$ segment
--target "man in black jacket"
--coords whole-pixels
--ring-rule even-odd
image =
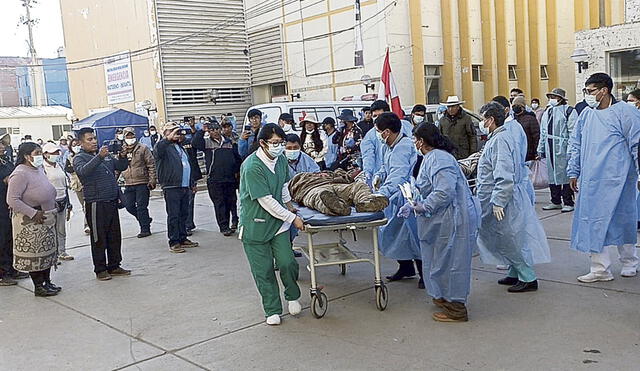
[[[188,155],[182,145],[186,135],[186,129],[181,129],[175,122],[170,122],[164,125],[164,138],[157,143],[154,149],[154,154],[156,161],[158,183],[162,185],[166,206],[169,245],[171,253],[184,253],[186,248],[198,247],[198,243],[191,241],[187,238],[187,221],[189,214],[189,205],[191,197],[196,190],[196,185]]]
[[[225,236],[230,236],[236,231],[238,222],[236,208],[237,210],[237,202],[236,189],[238,188],[239,172],[242,160],[238,152],[237,144],[233,144],[231,140],[222,136],[220,124],[212,123],[207,126],[208,130],[205,134],[204,130],[199,130],[193,135],[192,144],[195,149],[200,150],[211,157],[211,164],[208,170],[207,185],[209,196],[214,205],[216,218],[220,231]],[[230,227],[230,216],[235,217]]]
[[[187,153],[191,170],[191,177],[196,184],[203,177],[197,157],[197,150],[193,147],[191,142],[196,130],[195,118],[191,117],[189,121],[182,127],[188,132],[181,144]],[[193,234],[192,230],[197,229],[194,221],[195,195],[195,190],[190,197],[187,221],[186,224],[187,236],[191,236]]]
[[[125,154],[121,152],[115,156],[109,153],[109,147],[105,145],[98,150],[96,135],[91,128],[82,128],[78,134],[82,150],[73,159],[73,168],[83,186],[86,216],[90,231],[91,249],[95,273],[98,280],[104,281],[109,280],[114,276],[125,276],[130,275],[131,271],[121,268],[120,264],[122,259],[121,250],[121,232],[118,208],[120,200],[120,191],[116,179],[115,172],[127,170],[128,162]]]

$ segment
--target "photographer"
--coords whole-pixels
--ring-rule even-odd
[[[184,253],[186,248],[198,247],[198,243],[188,240],[186,224],[189,214],[189,205],[191,197],[196,190],[196,184],[187,153],[182,145],[187,134],[187,130],[180,128],[175,122],[170,122],[164,125],[164,138],[157,143],[154,150],[154,154],[156,161],[158,181],[162,186],[166,205],[169,247],[171,253]]]
[[[104,145],[98,150],[97,138],[92,128],[83,128],[78,132],[81,148],[80,152],[73,158],[73,167],[83,186],[83,191],[85,202],[86,217],[90,228],[91,249],[95,273],[98,280],[104,281],[109,280],[114,276],[123,276],[130,275],[130,271],[120,267],[121,259],[121,232],[118,208],[120,193],[115,174],[116,171],[125,171],[129,165],[125,154],[121,152],[114,156],[109,153],[109,146]]]
[[[249,123],[244,125],[244,129],[241,135],[238,143],[239,151],[240,156],[244,159],[258,147],[255,144],[258,133],[262,126],[262,112],[257,109],[251,109],[247,115],[249,119]]]
[[[148,204],[149,206],[150,191],[156,188],[156,177],[155,160],[151,150],[146,146],[138,142],[135,135],[135,131],[132,127],[128,127],[123,130],[125,137],[125,143],[123,150],[129,161],[129,167],[122,174],[125,181],[124,204],[128,212],[135,217],[139,224],[140,228],[140,233],[136,236],[140,239],[151,235],[150,227],[152,220],[149,215]]]

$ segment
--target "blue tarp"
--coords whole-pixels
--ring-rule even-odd
[[[102,145],[105,141],[109,141],[115,138],[115,132],[117,128],[134,127],[137,139],[141,137],[144,130],[148,130],[148,118],[122,109],[115,109],[110,111],[100,112],[92,115],[73,124],[72,130],[77,133],[81,128],[89,127],[95,130],[98,142],[98,146]]]

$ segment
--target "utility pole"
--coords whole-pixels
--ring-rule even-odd
[[[40,68],[36,67],[38,64],[38,60],[33,38],[33,26],[37,23],[37,19],[32,19],[30,11],[34,4],[37,4],[37,0],[20,0],[26,11],[26,16],[21,16],[21,20],[22,24],[27,26],[28,32],[28,40],[29,52],[31,59],[30,63],[34,66],[29,68],[29,73],[31,78],[32,92],[32,105],[43,105],[38,96],[42,77],[40,73]]]

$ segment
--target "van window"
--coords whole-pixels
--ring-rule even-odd
[[[364,114],[361,110],[366,107],[364,106],[339,106],[338,109],[338,115],[340,114],[343,109],[349,109],[353,111],[355,117],[359,119],[357,120],[360,121],[364,119]],[[370,106],[365,106],[368,107]]]
[[[276,106],[271,106],[269,107],[262,107],[258,108],[262,113],[262,122],[265,123],[275,123],[277,124],[279,117],[280,116],[282,112],[280,107]],[[248,117],[245,116],[245,124],[249,123]]]
[[[327,117],[331,117],[336,120],[336,113],[333,107],[297,107],[291,109],[291,114],[293,115],[295,122],[299,124],[308,114],[314,114],[317,118],[320,123]]]

